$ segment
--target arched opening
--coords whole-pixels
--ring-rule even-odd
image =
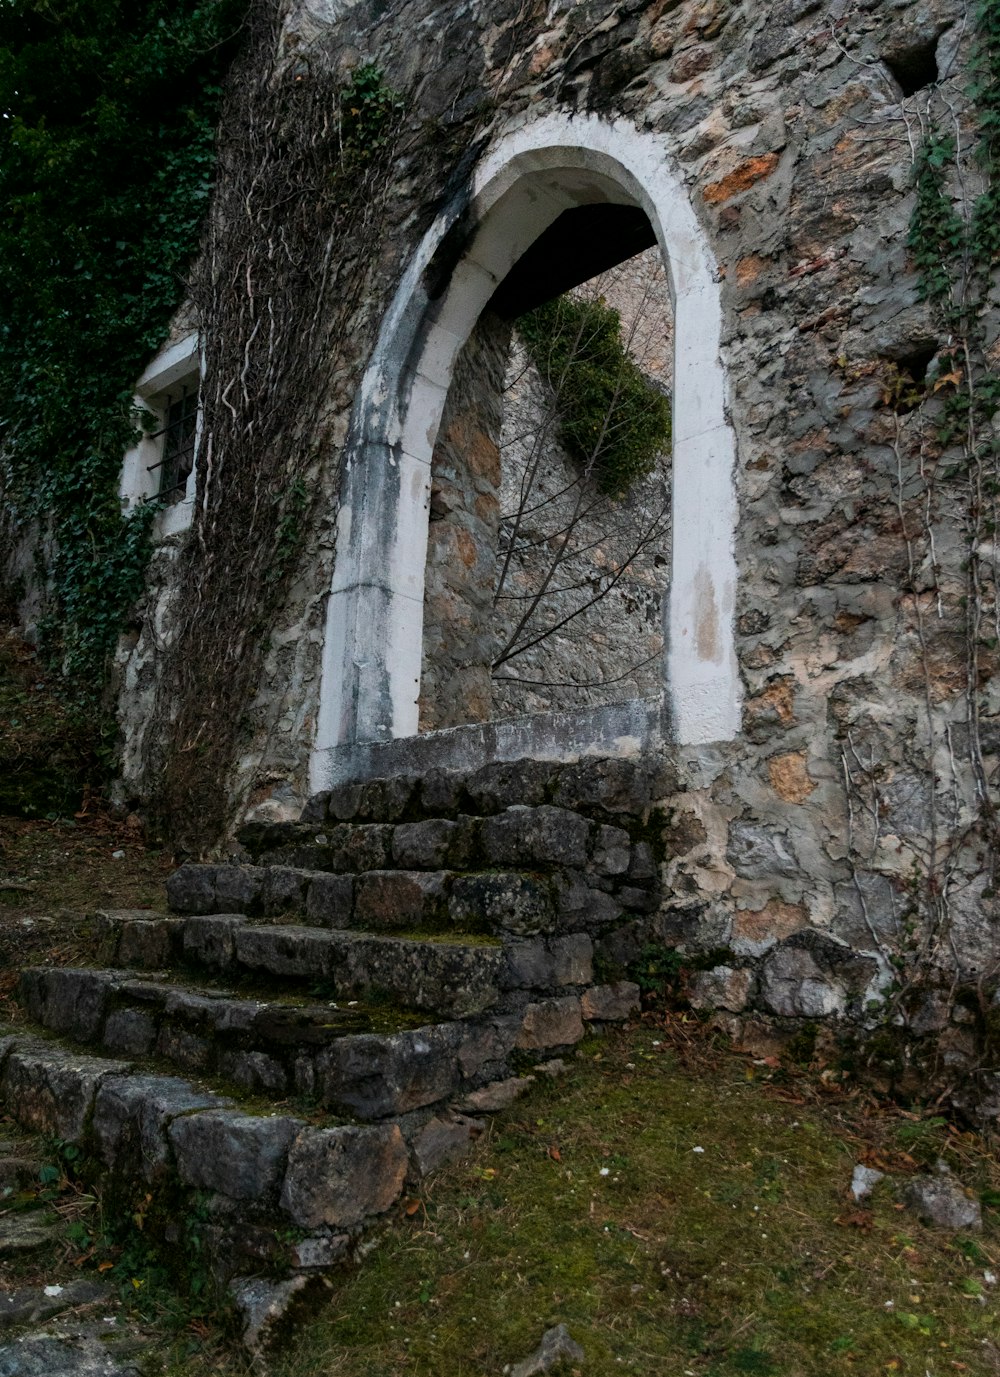
[[[540,713],[569,712],[632,700],[656,700],[662,692],[664,667],[663,609],[669,571],[670,392],[672,385],[672,305],[662,260],[646,215],[629,207],[600,205],[564,212],[501,283],[457,358],[432,460],[419,716],[420,732]]]
[[[418,734],[425,578],[433,451],[460,353],[501,285],[520,302],[531,301],[541,263],[552,261],[551,239],[563,213],[614,216],[653,233],[669,275],[675,326],[673,438],[673,528],[665,674],[667,732],[681,743],[729,739],[738,729],[738,684],[731,632],[735,591],[733,437],[724,409],[724,381],[719,349],[721,314],[714,261],[682,185],[666,160],[661,141],[621,121],[551,115],[505,137],[482,163],[468,192],[429,231],[403,278],[385,320],[353,414],[338,525],[337,564],[328,612],[322,693],[312,781],[317,789],[336,773],[336,752]],[[589,269],[596,236],[580,236],[579,257],[565,262],[570,277]]]

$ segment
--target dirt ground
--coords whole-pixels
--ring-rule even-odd
[[[146,845],[136,820],[119,822],[101,811],[73,818],[33,819],[0,816],[0,1019],[8,1021],[20,1017],[12,998],[20,969],[29,964],[67,964],[90,961],[93,954],[93,915],[100,909],[139,908],[166,909],[164,881],[175,865],[171,853]]]

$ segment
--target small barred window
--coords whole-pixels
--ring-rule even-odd
[[[167,394],[163,411],[164,426],[152,438],[163,437],[162,457],[157,464],[149,465],[150,471],[160,469],[158,496],[169,505],[184,499],[188,479],[194,466],[198,402],[198,385],[182,386],[180,394]]]

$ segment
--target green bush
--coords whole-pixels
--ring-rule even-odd
[[[569,453],[592,474],[600,491],[619,499],[639,479],[653,471],[658,455],[669,446],[671,434],[670,400],[644,376],[623,345],[620,315],[600,300],[584,300],[564,295],[521,317],[516,324],[532,360],[554,393],[559,416],[559,436]]]

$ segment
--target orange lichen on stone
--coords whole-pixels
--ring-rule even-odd
[[[756,255],[750,255],[741,259],[736,263],[735,278],[737,286],[742,287],[750,285],[756,281],[769,265],[769,260]]]
[[[801,803],[815,790],[816,785],[809,775],[804,755],[800,753],[788,753],[772,757],[768,762],[768,771],[771,783],[777,794],[786,802]]]
[[[804,905],[788,903],[778,899],[771,899],[759,911],[741,910],[735,914],[733,928],[733,938],[756,942],[772,939],[780,941],[808,925],[808,915]]]
[[[711,183],[702,190],[705,201],[712,205],[722,204],[748,189],[771,174],[778,164],[779,155],[773,152],[749,159],[717,182]]]
[[[745,703],[745,715],[751,722],[773,716],[783,725],[789,725],[794,721],[793,704],[795,688],[794,676],[783,676],[768,684],[763,691]]]

